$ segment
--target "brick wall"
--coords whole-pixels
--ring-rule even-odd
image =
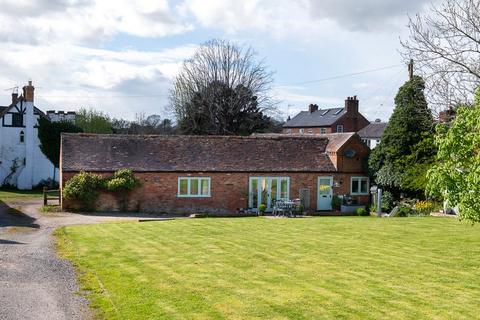
[[[363,173],[333,173],[289,173],[281,172],[264,174],[232,173],[134,173],[143,182],[141,187],[131,192],[128,196],[127,210],[134,211],[183,214],[198,213],[229,214],[235,213],[238,208],[248,208],[248,195],[249,177],[267,176],[276,177],[290,177],[290,198],[298,198],[300,189],[307,187],[310,191],[311,212],[316,209],[317,199],[317,180],[319,176],[333,176],[335,182],[342,183],[339,187],[334,188],[334,194],[338,195],[350,193],[350,176],[363,176]],[[178,177],[211,177],[211,197],[205,198],[177,198],[178,188]],[[115,196],[111,193],[103,192],[97,202],[97,211],[121,211],[121,198]],[[78,209],[78,205],[75,201],[63,200],[62,205],[64,209]],[[62,172],[62,186],[76,173]],[[357,197],[361,203],[368,203],[369,195]],[[103,177],[112,173],[104,173]]]

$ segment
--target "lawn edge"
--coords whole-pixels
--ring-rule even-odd
[[[105,289],[96,274],[87,268],[81,266],[76,257],[75,250],[71,250],[71,242],[67,235],[67,226],[57,228],[53,233],[55,250],[60,258],[68,261],[72,265],[76,275],[75,279],[78,285],[78,289],[77,293],[85,298],[88,302],[88,307],[94,319],[110,319],[110,313],[102,307],[102,303],[106,303],[109,304],[110,308],[116,312],[117,318],[121,318],[117,310],[114,305],[105,293]]]

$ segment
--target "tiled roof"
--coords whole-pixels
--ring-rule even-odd
[[[320,109],[313,112],[303,111],[298,114],[290,120],[285,123],[283,127],[285,128],[304,127],[315,127],[330,126],[336,122],[339,118],[343,116],[347,111],[343,108],[332,108],[330,109]]]
[[[10,104],[12,105],[6,106],[0,106],[0,118],[1,118],[15,106],[19,101],[24,99],[23,96],[19,96],[15,103]],[[34,107],[34,113],[40,115],[40,116],[49,120],[50,120],[45,113],[36,107]]]
[[[144,135],[120,135],[74,134],[62,134],[62,171],[113,171],[123,168],[146,172],[173,172],[177,171],[206,172],[216,171],[223,172],[335,172],[335,167],[326,153],[328,138],[315,136],[305,136],[301,137],[285,135],[268,137],[252,136],[247,137],[229,136],[166,136]]]
[[[367,126],[360,130],[358,133],[361,138],[380,139],[382,136],[387,125],[387,123],[381,122],[376,121],[371,123]]]

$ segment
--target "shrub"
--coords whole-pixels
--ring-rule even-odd
[[[49,178],[47,179],[41,180],[37,185],[33,186],[32,190],[33,189],[43,189],[43,187],[47,187],[49,189],[57,189],[59,186],[58,182],[52,179],[53,178]]]
[[[391,192],[387,191],[384,191],[382,195],[382,210],[387,212],[391,210],[393,208],[394,204],[394,198]]]
[[[265,213],[266,209],[266,205],[264,204],[260,204],[259,207],[259,213],[261,214]]]
[[[95,202],[99,195],[99,191],[102,184],[102,177],[99,175],[91,173],[87,173],[82,171],[71,178],[66,184],[63,190],[63,195],[65,199],[71,199],[80,200],[85,209],[94,209],[95,205]]]
[[[413,215],[415,213],[413,209],[408,206],[404,205],[400,205],[398,210],[397,217],[407,217]]]
[[[112,177],[106,179],[105,184],[105,189],[109,191],[129,191],[134,189],[140,185],[140,181],[133,174],[132,170],[128,169],[120,169],[114,173]]]
[[[342,202],[342,200],[336,195],[335,194],[332,198],[332,209],[336,210],[340,210]]]
[[[428,215],[432,212],[433,212],[435,208],[435,204],[431,201],[427,200],[423,201],[419,201],[414,204],[413,208],[418,214],[423,215]]]
[[[366,216],[367,214],[367,213],[366,209],[362,208],[358,208],[356,211],[356,214],[359,216]]]

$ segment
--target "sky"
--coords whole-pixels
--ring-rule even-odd
[[[394,107],[393,99],[398,89],[408,78],[407,69],[399,53],[401,48],[399,39],[408,37],[407,18],[427,9],[431,1],[417,0],[182,0],[175,1],[156,0],[0,0],[0,43],[2,50],[0,57],[0,105],[9,105],[12,87],[21,87],[31,79],[35,87],[35,105],[44,111],[53,110],[75,111],[82,107],[98,109],[113,117],[133,119],[139,114],[159,114],[163,117],[173,117],[168,105],[169,89],[184,60],[190,58],[198,46],[211,39],[227,39],[239,45],[252,47],[274,75],[271,95],[278,103],[278,111],[275,116],[282,119],[307,109],[310,103],[318,104],[320,108],[343,106],[346,97],[356,95],[360,101],[360,110],[370,121],[379,118],[387,121]]]

